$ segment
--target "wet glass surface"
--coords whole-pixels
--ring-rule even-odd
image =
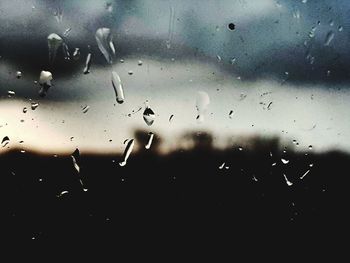
[[[132,232],[153,230],[152,234],[187,235],[193,230],[217,233],[233,233],[246,238],[247,233],[277,228],[334,233],[333,227],[345,228],[347,202],[349,198],[347,164],[350,159],[350,122],[349,60],[350,1],[264,0],[213,1],[177,0],[82,1],[0,0],[0,162],[3,178],[1,195],[4,205],[1,212],[8,239],[25,242],[108,239],[119,232],[121,240]]]

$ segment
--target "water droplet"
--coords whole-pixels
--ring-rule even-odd
[[[199,122],[203,122],[204,120],[204,116],[207,110],[208,106],[210,102],[209,96],[206,92],[202,91],[198,91],[200,92],[197,92],[196,104],[197,114],[197,118],[196,118]]]
[[[118,164],[121,166],[125,166],[130,155],[133,149],[134,145],[134,139],[131,139],[127,141],[127,145],[125,149],[123,157],[123,161]]]
[[[131,71],[128,71],[129,76],[130,75],[133,75],[133,71],[129,70]]]
[[[332,19],[329,21],[329,25],[332,26],[334,25],[334,21]]]
[[[308,146],[309,150],[312,150],[314,148],[312,147],[314,146],[310,145]]]
[[[73,165],[75,169],[79,174],[80,172],[80,167],[78,163],[80,160],[80,152],[78,148],[73,152],[73,154],[71,156],[73,163]]]
[[[39,106],[39,103],[35,102],[32,102],[31,105],[31,109],[34,110]]]
[[[273,103],[274,102],[270,102],[267,107],[267,110],[270,110]]]
[[[219,167],[220,170],[224,168],[225,164],[225,162],[223,162]]]
[[[233,58],[231,58],[230,62],[233,66],[236,62],[236,58],[234,56]]]
[[[285,174],[283,174],[285,180],[288,186],[292,186],[293,184],[294,183],[290,182]]]
[[[62,45],[63,41],[63,39],[58,35],[54,33],[51,33],[47,38],[48,42],[49,54],[49,62],[52,63],[54,62],[57,52],[58,48]]]
[[[122,83],[120,78],[118,74],[114,71],[112,71],[112,85],[114,89],[116,98],[116,101],[120,104],[124,102],[124,95]]]
[[[107,11],[111,13],[113,10],[113,6],[111,2],[107,2],[105,7]]]
[[[339,32],[342,32],[343,30],[343,26],[339,26],[338,29]]]
[[[308,34],[310,38],[314,38],[315,36],[316,27],[312,27],[312,28],[309,32],[309,34]]]
[[[79,48],[75,48],[75,50],[73,52],[73,59],[75,60],[79,60],[80,56],[80,49]]]
[[[218,61],[221,62],[221,60],[222,60],[220,55],[218,55],[216,56]]]
[[[228,26],[229,30],[233,31],[234,29],[235,31],[235,27],[236,27],[234,23],[229,23]]]
[[[139,67],[140,65],[141,67],[143,63],[140,59],[138,62]]]
[[[51,72],[47,71],[41,71],[39,79],[39,83],[41,87],[41,89],[39,91],[39,96],[43,97],[47,95],[46,94],[51,86],[51,81],[53,78]]]
[[[238,147],[239,152],[240,151],[243,151],[243,148],[242,147]]]
[[[27,108],[25,106],[23,109],[23,113],[26,113],[27,112]]]
[[[229,118],[232,119],[233,115],[233,114],[234,113],[232,109],[229,113]]]
[[[307,0],[302,0],[302,3],[307,3]]]
[[[9,90],[7,93],[9,98],[10,97],[11,97],[15,95],[15,91]]]
[[[64,59],[66,60],[70,60],[70,54],[68,45],[64,42],[63,43],[63,47]]]
[[[314,164],[312,162],[311,164],[310,162],[309,167],[312,168]]]
[[[150,126],[152,125],[155,119],[155,114],[152,109],[148,106],[146,106],[146,108],[143,113],[143,118],[147,125]]]
[[[91,59],[91,53],[88,53],[87,57],[86,58],[85,66],[83,72],[85,74],[86,74],[90,73]]]
[[[169,122],[172,122],[172,120],[174,116],[175,115],[171,115],[169,118]]]
[[[87,105],[83,107],[82,110],[83,113],[87,113],[90,107]]]
[[[60,7],[58,8],[54,11],[54,14],[53,14],[55,18],[58,23],[61,23],[63,18],[63,12],[61,8]]]
[[[70,27],[68,28],[63,32],[63,36],[67,37],[71,31],[71,28]]]
[[[149,135],[149,139],[147,145],[145,147],[146,149],[150,149],[153,139],[154,135],[152,132],[149,132],[148,135]]]
[[[64,195],[69,193],[69,192],[65,190],[63,191],[59,194],[58,193],[57,197],[62,197]]]
[[[300,178],[301,179],[303,179],[310,171],[311,170],[307,170]]]
[[[275,163],[272,163],[272,166],[276,166],[277,165],[276,161]]]
[[[8,136],[7,136],[3,137],[1,144],[3,148],[4,147],[10,142],[10,140]]]
[[[16,74],[16,76],[18,79],[22,77],[22,75],[21,71],[17,71]]]
[[[333,31],[332,30],[328,32],[325,39],[324,44],[325,46],[329,46],[331,42],[334,38],[335,35]]]
[[[104,56],[106,60],[109,64],[112,64],[113,60],[113,56],[115,55],[115,49],[112,40],[111,30],[108,28],[99,28],[96,32],[95,36],[98,46],[100,50]]]
[[[281,160],[283,164],[288,164],[289,162],[290,161],[282,158]]]

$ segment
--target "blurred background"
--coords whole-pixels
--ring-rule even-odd
[[[58,1],[30,0],[0,0],[0,161],[3,177],[2,191],[3,215],[10,239],[63,241],[68,237],[73,241],[125,238],[131,238],[144,230],[146,237],[156,233],[167,239],[184,238],[196,231],[201,234],[216,233],[220,239],[229,233],[245,237],[255,236],[258,229],[275,233],[295,229],[338,235],[346,225],[347,176],[344,172],[350,159],[350,119],[349,60],[350,2],[345,0],[207,0],[203,1],[187,0],[62,0]],[[116,90],[122,88],[124,96],[119,95],[118,103]],[[112,81],[112,71],[120,77]]]

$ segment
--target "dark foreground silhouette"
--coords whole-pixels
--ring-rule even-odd
[[[33,242],[47,241],[54,242],[64,242],[68,240],[82,244],[82,242],[121,241],[126,245],[157,238],[161,243],[197,240],[215,242],[222,239],[241,241],[245,237],[250,244],[256,243],[256,237],[277,234],[287,235],[301,233],[300,237],[330,234],[335,237],[341,237],[348,221],[349,179],[348,166],[350,162],[350,156],[339,152],[331,152],[323,154],[315,154],[311,151],[300,153],[289,151],[282,153],[275,142],[264,144],[257,143],[253,150],[233,148],[225,150],[212,149],[210,139],[203,137],[197,140],[193,149],[186,151],[181,150],[162,156],[156,153],[156,144],[149,150],[142,150],[137,153],[132,153],[125,168],[118,165],[123,156],[80,155],[80,175],[74,167],[71,156],[45,156],[28,153],[13,152],[0,156],[1,178],[1,228],[7,240]],[[89,191],[83,191],[80,178]],[[325,239],[324,242],[334,242],[336,239]],[[291,185],[288,185],[283,174],[285,174]],[[281,159],[290,160],[286,165]],[[307,170],[311,171],[300,179]],[[211,234],[218,238],[210,239]]]

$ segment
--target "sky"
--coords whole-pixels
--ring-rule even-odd
[[[249,139],[258,136],[264,138],[279,136],[283,145],[305,151],[311,144],[316,152],[337,149],[350,152],[350,123],[347,114],[350,102],[349,81],[349,18],[350,3],[346,1],[276,1],[272,0],[202,1],[163,1],[159,0],[105,1],[67,1],[1,0],[0,8],[0,137],[10,137],[10,142],[1,152],[14,148],[51,153],[73,152],[77,146],[82,152],[115,153],[123,152],[125,139],[134,137],[134,130],[152,131],[162,139],[162,148],[164,152],[186,146],[181,139],[186,132],[209,132],[213,134],[215,147],[229,147],[234,142],[249,145]],[[64,39],[71,53],[78,47],[81,52],[79,60],[65,60],[60,46],[54,63],[50,64],[47,36],[53,32],[61,36],[69,27],[71,32]],[[95,37],[96,30],[102,27],[110,28],[116,50],[112,64],[108,64],[98,47]],[[52,85],[44,99],[38,96],[39,85],[35,84],[42,70],[49,70],[53,75]],[[111,81],[111,71],[117,71],[124,86],[125,100],[123,104],[117,104]],[[196,98],[202,90],[208,94],[210,101],[202,122],[197,121]],[[154,124],[147,126],[142,117],[146,100],[156,116]],[[92,52],[91,73],[83,74],[87,52]],[[39,102],[38,108],[31,110],[31,102]],[[228,29],[229,23],[235,23],[235,30]],[[16,78],[16,71],[22,71],[22,78]],[[8,97],[8,90],[14,91],[15,95]],[[62,12],[61,20],[53,14]],[[90,108],[85,114],[82,109],[86,106]],[[136,149],[145,146],[135,143]]]

